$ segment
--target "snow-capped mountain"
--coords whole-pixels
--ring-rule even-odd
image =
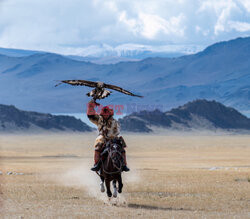
[[[98,45],[92,45],[84,48],[77,48],[74,55],[76,55],[86,57],[107,57],[112,56],[132,58],[142,58],[153,57],[151,56],[147,56],[150,54],[154,56],[157,56],[157,54],[161,54],[162,57],[172,56],[176,56],[173,54],[191,54],[195,53],[204,49],[204,46],[198,45],[172,45],[174,44],[167,45],[153,46],[149,45],[131,44],[124,44],[116,46],[111,46],[107,44],[102,44]]]
[[[204,49],[204,46],[198,45],[174,45],[172,44],[168,45],[154,46],[135,44],[124,44],[116,46],[111,46],[107,44],[101,44],[97,45],[91,45],[86,47],[70,48],[59,49],[61,54],[74,60],[91,62],[98,64],[115,64],[120,62],[129,61],[138,61],[146,58],[153,57],[177,57],[189,54],[193,54]],[[41,54],[46,53],[42,51],[28,50],[16,49],[0,48],[0,54],[9,56],[14,57],[18,57],[27,56],[35,54]]]

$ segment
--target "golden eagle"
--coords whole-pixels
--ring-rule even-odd
[[[137,95],[130,92],[120,87],[113,85],[108,84],[101,82],[96,82],[84,80],[63,80],[58,84],[54,86],[57,86],[63,83],[69,84],[75,86],[83,86],[94,87],[94,89],[88,93],[87,92],[87,96],[91,96],[95,100],[99,99],[103,99],[111,94],[112,92],[104,88],[112,89],[127,95],[139,97],[143,97],[144,96]]]

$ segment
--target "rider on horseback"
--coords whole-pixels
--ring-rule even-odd
[[[95,143],[95,152],[94,159],[95,163],[94,167],[91,168],[92,171],[97,171],[100,169],[101,165],[100,159],[101,155],[100,155],[102,151],[106,141],[111,139],[118,138],[122,147],[123,147],[123,152],[122,152],[124,163],[122,169],[124,171],[129,171],[129,168],[127,167],[125,150],[126,144],[122,136],[119,136],[120,132],[119,131],[119,126],[118,121],[113,118],[114,113],[113,109],[112,109],[107,106],[103,107],[101,110],[100,114],[97,114],[94,108],[98,105],[97,104],[94,100],[91,100],[88,104],[87,115],[90,121],[96,125],[97,125],[99,132],[99,136],[96,138]]]

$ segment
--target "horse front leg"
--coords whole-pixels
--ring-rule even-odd
[[[110,180],[109,179],[105,179],[105,183],[107,191],[108,198],[109,197],[113,196],[112,195],[110,188]]]
[[[114,188],[113,197],[116,198],[117,196],[117,185],[116,187],[117,180],[113,180],[113,190]]]
[[[123,186],[121,174],[120,174],[118,178],[118,186],[119,184],[118,191],[120,193],[122,193],[122,190]]]
[[[100,185],[100,190],[101,192],[105,192],[104,181],[104,177],[102,176],[100,176],[101,180]]]

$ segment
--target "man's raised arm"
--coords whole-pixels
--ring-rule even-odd
[[[95,110],[95,108],[97,105],[92,99],[87,105],[87,115],[90,121],[96,125],[98,125],[99,116]]]

